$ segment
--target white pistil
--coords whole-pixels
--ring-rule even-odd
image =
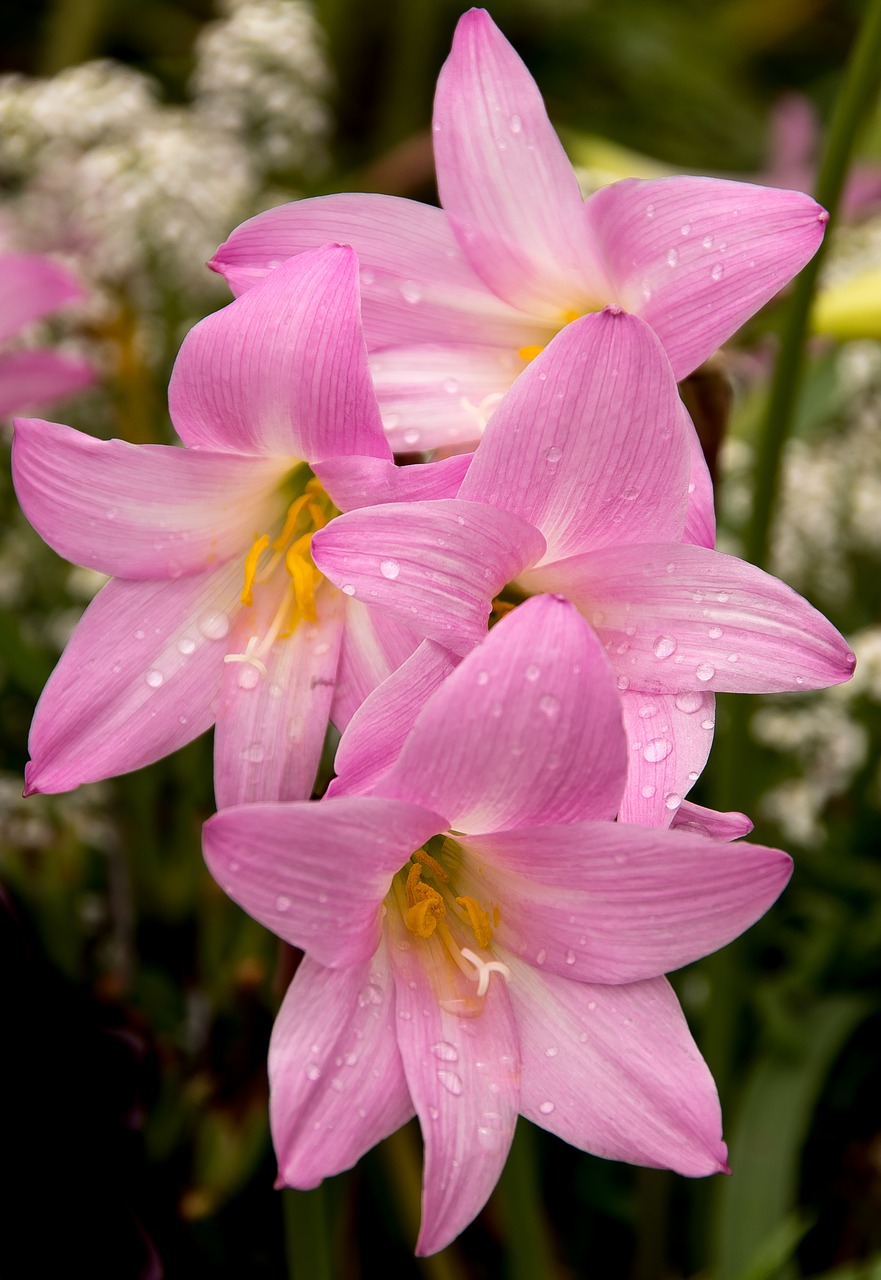
[[[504,978],[509,984],[511,980],[511,971],[504,963],[494,960],[487,962],[467,948],[463,948],[460,953],[462,957],[472,964],[477,972],[474,976],[477,982],[477,997],[483,997],[488,990],[491,974],[497,973]]]
[[[225,663],[241,662],[255,667],[262,678],[267,677],[267,669],[265,665],[257,655],[259,642],[259,637],[252,635],[249,639],[244,653],[229,653],[224,656]],[[263,652],[266,646],[261,646],[258,652]]]
[[[489,393],[476,405],[466,397],[461,397],[459,401],[459,407],[475,421],[480,432],[484,431],[491,415],[503,398],[503,393]]]

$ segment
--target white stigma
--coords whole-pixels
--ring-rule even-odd
[[[477,983],[477,995],[482,998],[488,990],[491,974],[496,972],[510,984],[511,978],[511,972],[507,965],[495,960],[487,962],[470,950],[463,948],[460,955],[476,969],[475,979]]]
[[[249,639],[244,653],[231,653],[224,656],[224,663],[240,662],[248,664],[256,668],[262,678],[266,678],[268,669],[255,652],[257,648],[259,641],[257,636],[252,635]]]

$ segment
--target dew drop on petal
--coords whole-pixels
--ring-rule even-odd
[[[550,1058],[556,1057],[558,1054],[558,1048],[555,1046],[550,1046],[545,1050],[545,1055]]]
[[[676,695],[675,702],[676,708],[686,714],[693,714],[702,709],[704,702],[704,694],[694,691],[688,691]]]
[[[355,587],[351,584],[344,584],[341,589],[343,593],[348,596],[354,596],[355,592]]]
[[[283,913],[289,910],[291,905],[291,901],[290,897],[283,895],[278,895],[275,901],[275,906],[278,911]]]
[[[665,797],[665,805],[668,810],[676,810],[682,803],[682,796],[676,793],[668,793]]]
[[[655,795],[656,791],[656,787],[648,784],[641,788],[641,793],[644,798],[649,799]]]
[[[162,673],[154,669],[147,672],[145,679],[148,686],[152,688],[157,688],[161,686],[164,680]]]
[[[662,761],[670,755],[673,749],[672,743],[668,740],[663,738],[657,738],[647,743],[643,750],[643,755],[646,761],[653,763],[657,763]]]
[[[713,239],[712,235],[707,235],[703,237],[703,238],[701,243],[705,249],[710,249],[713,244]]]
[[[708,636],[713,639],[719,639],[722,635],[722,628],[716,626],[714,626],[709,629]]]
[[[675,652],[677,645],[676,640],[671,637],[665,636],[661,636],[655,640],[653,647],[654,656],[660,659],[665,659]]]
[[[536,664],[530,664],[526,669],[525,674],[527,681],[534,682],[540,677],[540,669]]]
[[[736,652],[732,652],[727,655],[727,661],[731,663],[735,663],[739,660],[739,656]]]
[[[671,248],[667,254],[666,260],[669,267],[673,268],[678,264],[679,258],[679,254],[677,249]]]
[[[628,676],[621,675],[617,677],[616,683],[619,690],[625,691],[630,687],[630,680]]]
[[[448,1042],[444,1041],[440,1041],[431,1045],[431,1053],[438,1059],[442,1061],[454,1063],[458,1061],[459,1054],[455,1046]]]
[[[720,263],[716,263],[712,268],[710,274],[713,281],[718,282],[723,278],[724,272],[724,266]]]
[[[485,686],[489,680],[489,675],[485,670],[477,672],[476,683],[481,686]]]
[[[315,1081],[319,1079],[321,1075],[321,1069],[319,1065],[313,1062],[307,1065],[305,1069],[305,1073],[308,1079],[312,1081]]]
[[[144,639],[145,633],[143,629],[139,629],[134,631],[133,635],[135,639],[140,640]]]
[[[543,694],[539,700],[539,709],[550,719],[555,718],[559,711],[560,705],[559,700],[556,696],[549,694]]]
[[[707,663],[701,663],[697,668],[695,672],[697,679],[705,682],[711,680],[715,674],[715,668]]]
[[[658,706],[653,703],[642,704],[638,711],[639,718],[648,719],[655,717],[658,713]]]
[[[259,683],[261,678],[261,674],[255,667],[242,664],[238,679],[238,686],[243,689],[249,690],[255,688]]]
[[[535,958],[537,965],[541,966],[545,963],[547,956],[546,950],[542,949],[538,951]]]
[[[571,966],[575,964],[577,958],[575,952],[569,949],[566,954],[566,963]]]
[[[192,654],[196,648],[196,642],[191,636],[185,636],[178,639],[177,647],[180,653],[185,656]]]
[[[706,719],[701,722],[701,728],[707,731],[712,731],[714,728],[714,719]]]
[[[400,292],[405,301],[414,304],[422,300],[422,291],[416,283],[411,281],[405,281],[400,286]]]
[[[522,127],[522,122],[520,116],[515,114],[510,117],[510,129],[513,134],[520,134]]]
[[[539,1112],[544,1115],[550,1115],[555,1109],[555,1104],[550,1101],[543,1101],[538,1108]]]
[[[265,752],[262,744],[258,742],[254,742],[241,751],[241,759],[249,763],[259,764],[263,761]]]
[[[225,613],[211,612],[202,616],[198,622],[198,628],[207,639],[214,640],[223,640],[229,632],[229,620]]]
[[[447,1070],[438,1070],[437,1074],[437,1078],[440,1084],[453,1096],[460,1096],[463,1091],[463,1083],[461,1078],[456,1072]]]
[[[398,562],[393,559],[387,559],[380,562],[380,571],[383,577],[390,580],[396,579],[400,572],[400,567]]]
[[[684,236],[688,236],[692,231],[691,224],[685,222],[680,228],[680,233]]]
[[[545,455],[547,462],[553,464],[559,461],[562,456],[562,450],[556,446],[552,446],[546,450]]]
[[[414,446],[419,443],[420,436],[420,432],[416,429],[408,429],[403,434],[404,443],[410,446]],[[390,425],[387,419],[386,421],[386,426]]]

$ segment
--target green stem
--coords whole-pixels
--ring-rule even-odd
[[[310,1191],[286,1190],[282,1192],[287,1263],[289,1280],[333,1280],[327,1215],[326,1188],[322,1185]]]
[[[522,1118],[518,1123],[510,1153],[493,1198],[502,1211],[505,1229],[506,1261],[509,1280],[533,1280],[537,1277],[553,1280],[560,1275],[544,1213],[536,1159],[536,1131]]]
[[[767,562],[773,509],[778,491],[782,452],[794,423],[809,315],[820,267],[828,240],[801,273],[789,303],[775,376],[758,445],[752,517],[746,539],[745,558],[761,566]],[[878,89],[878,68],[881,63],[881,0],[869,0],[832,116],[820,166],[815,196],[834,220],[857,134]]]

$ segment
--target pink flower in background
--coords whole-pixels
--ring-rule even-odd
[[[359,317],[357,264],[350,248],[331,247],[293,260],[257,289],[199,323],[184,340],[169,390],[171,417],[186,449],[97,440],[57,424],[28,420],[16,423],[12,470],[23,511],[51,546],[73,561],[113,576],[83,616],[44,692],[31,727],[28,790],[57,791],[140,767],[193,739],[215,722],[216,789],[219,803],[308,796],[330,715],[341,728],[368,692],[418,646],[420,637],[335,589],[316,569],[309,553],[312,534],[342,510],[364,501],[407,500],[456,492],[465,460],[406,468],[394,467],[371,387]],[[514,516],[501,536],[510,544],[523,523]],[[498,547],[502,561],[521,567]]]
[[[65,269],[50,259],[37,254],[3,253],[0,257],[0,343],[4,343],[30,324],[50,314],[67,303],[80,300],[83,296],[82,288]],[[74,394],[91,384],[95,378],[95,370],[86,361],[45,349],[24,349],[0,354],[0,417]]]
[[[237,294],[249,287],[283,259],[333,239],[353,244],[362,265],[365,331],[385,426],[396,451],[474,443],[495,404],[526,364],[568,321],[612,302],[644,318],[660,337],[678,379],[684,378],[795,275],[815,252],[822,238],[827,215],[811,198],[800,193],[707,178],[678,177],[618,182],[582,201],[576,177],[546,114],[538,89],[519,57],[483,10],[472,10],[460,18],[449,59],[440,73],[433,114],[438,187],[443,210],[392,197],[351,194],[324,197],[273,208],[240,226],[211,261]]]
[[[693,835],[614,824],[626,772],[626,747],[613,674],[594,634],[570,603],[545,596],[528,602],[492,632],[429,697],[406,731],[399,756],[368,795],[341,794],[318,803],[245,805],[218,813],[204,828],[205,857],[220,885],[252,915],[306,954],[278,1016],[270,1050],[271,1118],[282,1183],[305,1188],[352,1165],[365,1151],[417,1113],[426,1145],[420,1254],[449,1244],[483,1206],[505,1163],[518,1112],[577,1146],[600,1155],[701,1176],[726,1169],[717,1094],[663,973],[723,946],[766,910],[790,876],[790,858],[778,851],[745,844],[734,848]],[[360,737],[365,769],[371,770],[388,725]]]
[[[569,324],[530,365],[500,403],[473,457],[457,497],[449,501],[391,505],[350,512],[316,535],[312,554],[327,578],[460,655],[482,637],[502,570],[493,545],[524,564],[511,586],[513,599],[550,590],[574,601],[598,632],[616,674],[631,750],[622,817],[651,825],[668,823],[706,762],[713,735],[713,691],[764,692],[822,687],[849,679],[855,658],[836,629],[792,589],[754,566],[700,544],[712,540],[710,494],[693,462],[693,431],[678,397],[672,372],[657,338],[641,319],[610,309]],[[492,547],[474,527],[478,514],[486,526],[488,508],[543,540],[533,559],[499,529]],[[699,482],[689,498],[689,477],[697,474]],[[390,562],[396,567],[392,578],[381,569]]]

